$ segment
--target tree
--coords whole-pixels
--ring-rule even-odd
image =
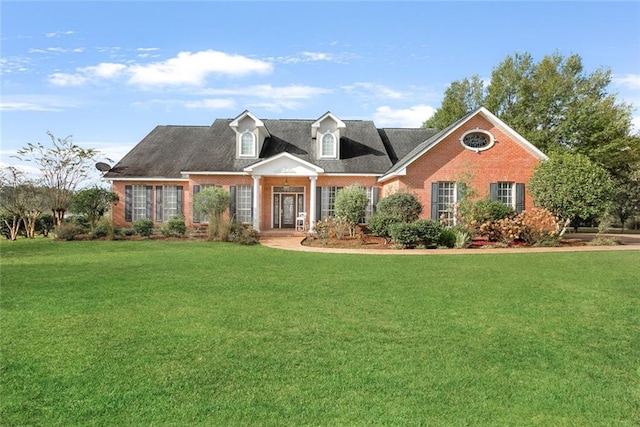
[[[40,143],[29,143],[17,152],[17,158],[23,161],[35,163],[39,169],[42,176],[42,184],[47,190],[48,203],[54,217],[54,222],[56,226],[62,223],[65,214],[72,202],[73,196],[78,186],[89,177],[90,170],[99,152],[94,149],[85,149],[73,143],[71,135],[61,139],[54,136],[51,132],[46,131],[51,140],[51,146],[47,147]]]
[[[617,101],[614,94],[608,93],[607,88],[611,81],[611,71],[603,68],[589,74],[585,73],[580,55],[564,57],[558,53],[545,56],[537,64],[529,53],[517,54],[507,56],[493,71],[485,92],[482,82],[474,76],[470,82],[466,79],[455,82],[446,90],[442,105],[425,125],[443,129],[480,105],[484,106],[541,150],[548,153],[568,150],[586,155],[615,175],[617,169],[625,169],[632,160],[629,152],[640,153],[640,143],[637,136],[632,135],[632,106]]]
[[[610,208],[614,190],[614,184],[608,172],[585,156],[580,154],[563,153],[552,156],[549,160],[541,162],[535,169],[529,184],[529,189],[537,206],[543,207],[554,213],[565,224],[561,234],[562,235],[571,221],[582,220],[605,216]]]
[[[113,203],[117,202],[119,199],[117,194],[107,189],[96,187],[85,189],[80,191],[74,195],[70,209],[72,212],[86,216],[88,220],[91,232],[93,232],[97,223],[111,207]]]
[[[30,238],[34,237],[37,223],[46,205],[44,192],[42,188],[35,185],[32,181],[27,178],[23,172],[14,167],[7,167],[0,174],[0,208],[3,214],[3,220],[9,231],[9,236],[10,240],[16,240],[20,227],[21,222],[23,224],[26,237]]]
[[[209,217],[209,226],[208,230],[209,236],[212,239],[219,237],[222,215],[230,205],[230,193],[225,190],[221,187],[208,187],[198,192],[194,197],[194,210],[196,214],[205,215]]]
[[[335,195],[334,210],[336,216],[345,220],[349,225],[350,235],[355,236],[355,227],[364,216],[368,201],[367,193],[364,188],[356,184],[340,189],[340,191]]]
[[[640,169],[631,173],[628,177],[616,180],[616,191],[613,199],[612,214],[616,216],[620,221],[622,225],[622,230],[624,230],[625,224],[628,219],[640,214]]]
[[[433,116],[426,121],[423,126],[429,128],[443,129],[456,121],[469,112],[473,111],[482,106],[485,98],[485,91],[483,86],[483,82],[477,75],[473,75],[471,80],[464,78],[463,80],[454,82],[446,89],[444,98],[441,107],[435,112]]]

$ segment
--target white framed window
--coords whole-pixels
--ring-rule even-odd
[[[321,142],[321,158],[337,158],[337,140],[335,136],[330,130],[322,135]]]
[[[252,223],[252,199],[253,195],[252,186],[244,185],[238,185],[236,191],[236,208],[235,217],[236,221],[243,223]]]
[[[494,145],[495,141],[494,136],[489,132],[485,130],[479,129],[476,129],[465,132],[460,138],[460,143],[467,149],[477,152],[489,149]]]
[[[448,225],[453,225],[455,220],[456,187],[456,182],[438,182],[437,205],[437,218]]]
[[[335,197],[338,192],[342,189],[342,187],[330,186],[325,187],[321,187],[320,218],[316,218],[319,220],[330,216],[334,216],[334,209]]]
[[[135,221],[141,219],[147,218],[147,190],[146,186],[142,185],[132,185],[132,220]]]
[[[514,196],[515,184],[511,182],[497,182],[497,200],[510,207],[515,208],[515,200]]]
[[[177,186],[172,185],[168,186],[163,186],[163,217],[165,221],[171,219],[179,214],[178,203],[178,190]]]
[[[256,157],[256,138],[254,133],[248,130],[246,130],[241,134],[240,139],[240,150],[239,155],[243,157]]]

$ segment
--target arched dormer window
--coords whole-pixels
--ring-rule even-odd
[[[328,131],[322,135],[321,146],[321,158],[337,158],[337,143],[336,136],[330,131]]]
[[[254,133],[246,129],[241,135],[240,147],[240,151],[239,155],[242,157],[256,157],[256,138]]]

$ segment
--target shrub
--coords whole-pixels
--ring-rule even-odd
[[[175,216],[167,221],[162,225],[160,230],[163,236],[168,237],[177,237],[185,235],[186,231],[185,218],[182,216]]]
[[[399,215],[391,213],[383,213],[378,211],[369,218],[367,223],[367,227],[370,233],[376,236],[382,237],[387,244],[391,240],[390,227],[391,225],[399,222],[403,222],[401,217]]]
[[[493,201],[488,199],[484,199],[468,204],[462,213],[464,223],[465,223],[471,226],[476,226],[488,222],[501,220],[501,219],[513,217],[515,213],[512,208],[499,201]]]
[[[114,231],[112,224],[108,221],[101,220],[96,224],[92,233],[91,233],[93,238],[99,238],[109,236],[113,237]]]
[[[451,248],[455,247],[457,237],[456,230],[452,228],[444,227],[442,230],[438,244],[440,246]]]
[[[229,234],[229,241],[240,244],[245,245],[253,245],[259,243],[258,235],[257,234],[251,225],[245,225],[241,223],[237,222],[232,222]]]
[[[71,241],[75,239],[78,235],[83,234],[86,230],[82,226],[68,222],[58,225],[54,230],[54,234],[56,239]]]
[[[530,244],[537,244],[537,243],[550,238],[556,238],[560,230],[560,223],[552,212],[543,208],[534,208],[522,212],[517,216],[523,228],[521,236],[521,239]]]
[[[133,228],[124,228],[126,229],[122,229],[121,231],[124,236],[133,236],[137,233],[136,232]]]
[[[391,238],[396,245],[405,248],[414,248],[420,241],[418,229],[415,223],[397,222],[390,225],[389,230]]]
[[[471,245],[472,236],[469,232],[462,228],[454,228],[452,230],[455,236],[454,247],[458,249],[462,249],[467,248]]]
[[[315,230],[321,240],[326,243],[329,238],[343,239],[350,230],[349,224],[346,220],[339,218],[331,217],[327,217],[322,220],[317,222],[315,226]]]
[[[50,231],[54,230],[54,220],[52,214],[47,213],[41,215],[36,223],[36,227],[35,231],[40,233],[42,236],[47,237]]]
[[[152,220],[147,218],[143,218],[133,222],[132,227],[136,234],[145,237],[151,236],[153,233],[153,227],[154,225]]]
[[[418,219],[422,211],[422,206],[415,195],[407,192],[399,192],[383,198],[378,203],[376,207],[376,213],[399,216],[402,221],[409,223]]]
[[[416,233],[419,243],[423,245],[425,248],[436,247],[440,240],[442,234],[443,226],[438,222],[428,219],[421,219],[414,222],[413,225],[415,227]]]

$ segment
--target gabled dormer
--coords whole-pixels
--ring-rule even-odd
[[[311,125],[312,138],[316,141],[316,156],[318,160],[327,159],[339,159],[340,149],[340,139],[346,127],[344,123],[337,117],[330,112],[327,112]]]
[[[247,110],[246,110],[232,121],[229,125],[234,131],[236,135],[236,158],[241,159],[257,159],[265,140],[269,134],[263,122]]]

